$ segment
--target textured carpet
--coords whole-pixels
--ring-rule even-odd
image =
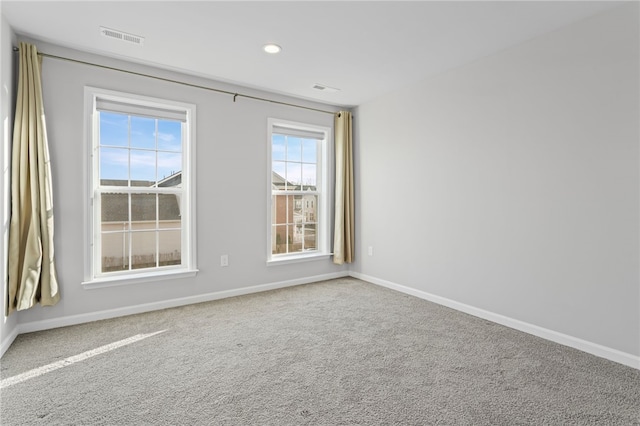
[[[412,297],[354,279],[346,278],[19,336],[1,360],[1,377],[6,385],[0,390],[1,425],[474,425],[640,425],[640,371]],[[80,361],[77,356],[130,337],[167,330]],[[9,378],[26,374],[24,381],[12,385]],[[51,371],[33,370],[57,363],[59,368]]]

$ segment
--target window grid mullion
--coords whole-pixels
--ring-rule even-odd
[[[133,235],[131,231],[133,230],[132,222],[132,195],[130,192],[127,194],[128,202],[128,231],[127,235],[128,239],[128,271],[132,270]],[[127,153],[128,163],[127,167],[128,177],[128,187],[131,187],[131,117],[129,114],[127,117],[128,128],[127,129]]]
[[[305,237],[304,239],[305,234],[305,230],[304,221],[305,223],[304,217],[305,209],[302,198],[301,200],[301,207],[302,215],[301,228],[302,242],[301,249],[304,253],[305,247]]]
[[[285,241],[286,253],[290,253],[289,240],[289,231],[290,227],[289,214],[289,195],[285,196],[285,228]]]
[[[159,241],[160,237],[159,230],[159,195],[157,192],[155,195],[156,202],[155,205],[155,253],[156,267],[159,267],[159,262],[160,252]],[[158,187],[158,142],[159,120],[155,119],[154,145],[155,147],[155,186]]]
[[[136,194],[145,193],[168,194],[182,194],[184,190],[167,187],[147,187],[139,186],[141,187],[111,186],[100,186],[98,190],[99,190],[103,193],[129,193]]]
[[[132,264],[133,240],[133,236],[132,229],[133,231],[132,220],[132,193],[127,193],[128,201],[128,210],[129,208],[128,215],[128,243],[129,241],[128,250],[128,270],[132,270]]]
[[[131,187],[131,116],[128,116],[127,119],[127,174],[128,182],[127,186]]]
[[[159,229],[159,194],[155,194],[156,201],[155,224],[155,239],[156,263],[156,267],[159,267],[159,259],[160,255],[159,250],[160,252],[159,243],[160,236]]]

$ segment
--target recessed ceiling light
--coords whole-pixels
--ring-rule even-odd
[[[265,44],[263,47],[263,50],[268,53],[273,54],[279,53],[282,50],[280,46],[276,44],[270,43],[269,44]]]

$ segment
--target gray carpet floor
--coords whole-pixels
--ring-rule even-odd
[[[0,424],[7,425],[640,425],[640,371],[517,331],[410,296],[350,278],[346,278],[18,336],[1,361]],[[162,332],[80,361],[72,357],[136,335]],[[36,369],[62,361],[63,367],[47,372]],[[29,376],[13,385],[10,378]]]

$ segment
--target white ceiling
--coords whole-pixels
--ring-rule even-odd
[[[47,1],[42,2],[0,0],[1,11],[17,34],[68,47],[246,86],[342,106],[355,106],[410,83],[467,63],[617,6],[618,2],[567,1],[500,2],[416,1],[409,2],[389,1],[318,2],[170,1],[87,1],[81,2]],[[144,45],[140,46],[104,37],[99,32],[100,25],[145,37]],[[279,55],[268,55],[260,49],[267,42],[276,42],[284,49]],[[316,83],[341,89],[334,93],[321,92],[311,88]]]

